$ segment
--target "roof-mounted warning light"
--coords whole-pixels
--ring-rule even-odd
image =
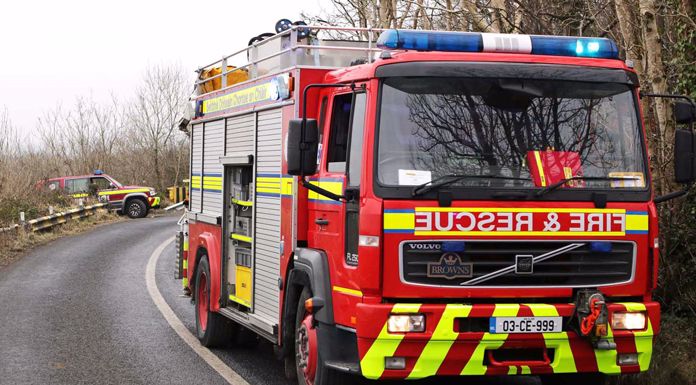
[[[98,169],[97,169],[95,170],[94,171],[94,175],[102,175],[103,173],[103,171]]]
[[[459,32],[420,31],[412,30],[399,30],[393,29],[382,32],[377,42],[378,47],[384,49],[461,52],[490,52],[523,53],[542,55],[567,56],[618,59],[619,51],[615,42],[606,38],[573,37],[567,36],[553,36]]]

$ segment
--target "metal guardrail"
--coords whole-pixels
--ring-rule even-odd
[[[15,231],[22,229],[28,232],[29,231],[34,232],[48,229],[57,225],[63,224],[70,220],[79,219],[94,215],[98,209],[106,207],[107,203],[100,203],[98,204],[71,209],[64,212],[33,219],[20,224],[15,224],[5,228],[0,228],[0,233]]]

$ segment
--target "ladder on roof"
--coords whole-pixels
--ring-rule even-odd
[[[297,66],[321,68],[338,68],[345,67],[357,62],[373,62],[375,53],[381,51],[375,44],[377,36],[385,29],[375,28],[365,28],[304,25],[300,26],[294,25],[288,29],[263,40],[255,42],[243,49],[236,51],[202,67],[197,70],[199,77],[196,83],[197,94],[195,99],[208,95],[201,86],[218,78],[222,86],[216,92],[228,87],[228,75],[242,70],[248,74],[248,80],[252,80],[262,76],[269,76],[278,74]],[[317,36],[320,32],[331,33],[345,33],[366,36],[367,40],[329,39],[321,39]],[[217,67],[221,69],[220,73],[201,79],[203,72]],[[243,63],[234,67],[229,67],[229,64],[236,61]],[[307,29],[311,32],[306,37],[302,37]]]

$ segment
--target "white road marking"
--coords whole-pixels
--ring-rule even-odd
[[[145,275],[147,288],[150,295],[153,301],[163,316],[172,328],[186,344],[212,368],[231,385],[249,385],[249,383],[227,365],[218,357],[208,349],[202,346],[196,337],[187,328],[175,314],[171,308],[166,302],[160,292],[157,286],[155,276],[157,262],[164,249],[175,239],[172,237],[160,245],[152,254],[148,262]]]

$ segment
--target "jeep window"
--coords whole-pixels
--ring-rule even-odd
[[[66,191],[71,194],[80,193],[84,193],[89,191],[89,186],[90,182],[89,178],[77,178],[75,179],[68,179],[65,181]]]
[[[103,190],[112,189],[111,183],[112,182],[107,179],[103,177],[95,177],[91,178],[91,183],[92,185],[96,185],[97,190]]]

